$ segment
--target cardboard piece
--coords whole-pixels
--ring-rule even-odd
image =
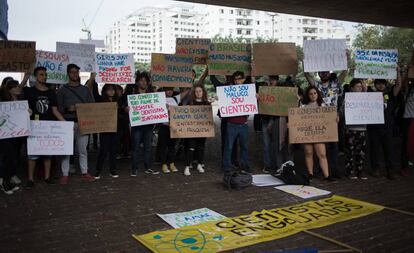
[[[314,187],[310,186],[298,185],[285,185],[281,186],[278,186],[274,188],[285,192],[286,192],[304,199],[306,199],[327,195],[331,193],[331,192]]]
[[[117,132],[117,102],[108,102],[106,103],[84,103],[76,105],[76,109],[78,121],[78,125],[80,129],[81,134],[104,133],[113,133]]]
[[[264,115],[283,116],[287,116],[289,108],[297,107],[298,103],[297,92],[298,94],[298,87],[280,87],[274,86],[276,87],[266,86],[259,86],[259,113]]]
[[[252,71],[252,76],[274,75],[291,74],[296,74],[298,70],[298,60],[297,56],[295,43],[254,43],[252,53],[253,58],[252,59],[253,66]]]
[[[210,46],[207,63],[208,63],[208,69],[210,75],[232,75],[235,71],[240,71],[244,72],[245,76],[249,76],[251,73],[251,44],[218,43],[211,43]]]
[[[193,59],[191,56],[184,56],[175,54],[164,54],[152,53],[151,60],[151,71],[152,85],[160,87],[193,87],[192,69]]]
[[[244,84],[240,85],[236,85],[224,86],[217,87],[217,92],[219,108],[220,113],[222,117],[230,117],[248,115],[258,114],[258,108],[257,104],[255,84]]]
[[[95,53],[95,61],[97,74],[96,78],[96,82],[100,83],[104,83],[121,84],[135,83],[135,68],[133,54],[113,54]]]
[[[337,70],[346,70],[347,68],[346,43],[346,39],[323,39],[321,40],[305,40],[303,45],[304,51],[304,72],[332,71]]]
[[[170,132],[171,138],[209,138],[215,136],[215,126],[213,117],[212,108],[209,104],[204,106],[169,106],[170,122]]]
[[[345,119],[346,125],[357,125],[380,124],[384,124],[384,100],[382,92],[346,92],[345,95]]]
[[[138,94],[132,95],[128,95],[128,99],[129,113],[130,123],[131,127],[150,124],[163,123],[168,122],[168,111],[166,105],[166,101],[165,92],[157,92],[155,93]]]
[[[0,40],[0,72],[31,72],[34,68],[36,59],[35,52],[36,46],[36,42],[26,41],[14,41],[10,40],[6,41],[4,40]]]
[[[84,44],[74,43],[60,42],[56,42],[56,52],[59,53],[69,55],[70,63],[74,63],[80,67],[80,71],[87,72],[95,72],[95,44]]]
[[[267,174],[259,174],[255,175],[252,175],[253,181],[253,183],[252,184],[259,187],[270,186],[281,185],[285,184],[283,181],[271,175]]]
[[[176,41],[176,54],[179,55],[184,55],[193,57],[193,64],[207,64],[208,52],[211,43],[211,39],[193,38],[177,38]]]

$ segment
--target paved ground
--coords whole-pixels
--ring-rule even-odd
[[[78,176],[72,176],[69,185],[63,187],[59,185],[48,186],[39,182],[33,190],[22,190],[11,196],[0,195],[0,252],[149,252],[146,248],[132,238],[131,233],[141,234],[160,229],[169,229],[168,225],[156,216],[155,213],[169,213],[207,207],[229,217],[250,213],[251,211],[285,206],[305,201],[296,197],[276,190],[271,187],[251,187],[242,191],[228,191],[223,188],[219,171],[220,151],[219,137],[208,141],[207,148],[207,171],[204,175],[195,173],[190,177],[185,177],[181,174],[151,176],[141,173],[135,178],[129,177],[129,160],[120,161],[120,179],[111,179],[108,175],[96,182],[90,183],[81,182]],[[414,217],[385,210],[375,214],[345,222],[313,230],[323,235],[348,244],[365,252],[414,252]],[[328,183],[315,179],[313,185],[340,195],[409,211],[414,212],[414,175],[392,181],[382,178],[363,181],[352,181],[344,179],[336,183]],[[344,249],[333,244],[306,234],[300,233],[290,237],[235,250],[230,252],[268,252],[273,250],[315,247],[321,250]],[[260,171],[261,165],[261,136],[252,132],[250,138],[251,159],[255,170]],[[94,168],[95,153],[91,153],[90,167]],[[300,151],[296,159],[300,161]]]

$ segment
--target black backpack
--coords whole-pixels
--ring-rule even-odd
[[[290,185],[308,185],[310,184],[309,179],[306,173],[303,171],[296,169],[294,163],[291,161],[287,161],[274,173],[272,175],[283,181],[285,184]]]
[[[229,189],[241,190],[251,185],[252,183],[252,178],[251,174],[243,172],[231,172],[224,175],[223,180],[224,185]]]

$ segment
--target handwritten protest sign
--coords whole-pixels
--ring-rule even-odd
[[[315,187],[302,185],[285,185],[281,186],[278,186],[274,188],[285,192],[286,192],[304,199],[306,199],[327,195],[331,193],[331,192],[325,190],[319,189]]]
[[[80,67],[80,71],[89,72],[95,72],[95,45],[93,44],[65,43],[67,42],[56,42],[56,49],[57,53],[65,54],[69,56],[70,62],[75,64]]]
[[[257,102],[256,95],[255,84],[243,84],[241,85],[237,85],[223,86],[217,87],[217,90],[219,109],[221,117],[230,117],[246,115],[257,114],[258,112]]]
[[[73,132],[74,123],[69,121],[31,121],[31,133],[27,140],[27,145],[28,155],[73,155],[74,130]]]
[[[201,209],[191,210],[193,211],[175,213],[165,214],[156,214],[174,228],[178,228],[188,226],[194,225],[210,221],[218,221],[223,219],[227,217],[207,208],[199,208]]]
[[[0,40],[0,72],[29,72],[33,70],[35,63],[36,59],[35,54],[36,43],[28,41],[22,41]]]
[[[207,64],[208,52],[211,43],[211,39],[189,38],[177,38],[176,41],[176,54],[179,55],[185,55],[193,57],[193,63],[196,64]]]
[[[170,119],[170,130],[171,138],[192,138],[215,137],[214,127],[215,128],[212,111],[212,107],[209,105],[204,106],[173,106],[169,107]]]
[[[113,54],[95,53],[95,60],[96,66],[95,68],[97,72],[96,82],[101,83],[124,84],[133,83],[135,82],[134,78],[135,70],[133,54]]]
[[[14,138],[17,137],[28,136],[30,132],[30,118],[28,110],[29,108],[27,101],[14,101],[12,102],[0,102],[0,139]]]
[[[209,50],[207,63],[208,63],[209,74],[214,75],[232,75],[236,71],[242,71],[246,76],[250,75],[251,69],[251,45],[249,44],[218,43],[212,43]]]
[[[36,67],[45,67],[47,70],[47,83],[60,84],[64,84],[68,82],[67,70],[67,66],[69,63],[69,59],[68,55],[56,53],[57,52],[41,51],[36,51]],[[30,80],[34,82],[36,81],[35,77],[31,74]]]
[[[341,70],[346,70],[347,68],[346,43],[345,39],[325,39],[321,40],[305,40],[303,50],[304,48],[304,72],[311,72]]]
[[[152,83],[154,86],[165,87],[192,87],[193,83],[192,74],[192,66],[193,58],[188,56],[184,56],[171,54],[157,54],[153,53],[151,59],[151,71]]]
[[[289,141],[291,144],[302,143],[313,143],[334,142],[338,141],[337,115],[337,111],[336,107],[303,107],[299,108],[289,108]]]
[[[398,50],[368,49],[357,49],[355,52],[355,66],[356,64],[354,75],[355,78],[362,78],[385,79],[396,79],[397,73],[396,69],[398,61]]]
[[[138,94],[132,95],[128,95],[128,100],[130,123],[131,127],[150,124],[163,123],[168,122],[168,111],[166,107],[166,98],[164,92],[158,92],[154,93]]]
[[[299,91],[296,87],[281,87],[259,86],[259,114],[278,116],[288,116],[288,109],[293,107],[297,107],[298,103],[297,93]]]
[[[296,74],[298,69],[298,62],[295,43],[254,43],[252,53],[253,57],[252,62],[253,63],[252,74],[254,76],[272,75],[289,74]]]
[[[380,92],[346,92],[345,95],[345,119],[346,125],[354,125],[377,124],[384,124],[384,103],[383,94]]]
[[[117,102],[108,102],[106,103],[87,103],[77,104],[76,107],[78,122],[81,134],[102,133],[110,133],[117,132]]]

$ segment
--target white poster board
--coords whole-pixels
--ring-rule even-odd
[[[69,59],[68,55],[54,52],[46,51],[42,51],[36,50],[36,63],[35,67],[45,67],[47,70],[47,83],[60,84],[64,84],[68,82],[67,70],[67,66],[69,63]],[[30,77],[30,81],[35,82],[36,80],[32,73]]]
[[[194,225],[210,221],[218,221],[223,219],[227,217],[207,208],[199,208],[201,209],[191,210],[193,211],[175,213],[165,214],[156,214],[161,218],[173,227],[177,228]]]
[[[73,155],[74,133],[74,123],[70,121],[31,121],[31,128],[32,130],[30,135],[27,139],[27,147],[28,155]]]
[[[30,116],[28,111],[29,107],[27,101],[14,101],[12,102],[0,102],[0,139],[14,138],[17,137],[28,136],[30,133]]]
[[[221,117],[230,117],[248,115],[258,114],[258,110],[255,84],[240,84],[242,85],[237,85],[221,86],[217,87],[217,90],[219,109]]]
[[[95,61],[96,65],[95,69],[97,71],[96,82],[101,83],[124,84],[135,83],[134,74],[135,76],[135,68],[133,54],[115,54],[95,53]]]
[[[398,50],[394,49],[357,49],[355,52],[355,68],[354,77],[357,78],[387,79],[396,79],[397,75],[398,54]]]
[[[321,40],[304,40],[303,48],[304,50],[304,72],[332,71],[337,70],[347,70],[346,39],[323,39]]]
[[[315,197],[327,195],[331,193],[331,192],[313,187],[312,186],[296,185],[283,185],[285,186],[280,186],[274,187],[277,189],[294,195],[304,199],[307,199]]]
[[[95,72],[95,44],[84,44],[74,43],[60,42],[56,42],[56,51],[59,53],[65,54],[69,56],[70,63],[74,63],[80,67],[80,71],[87,72]]]
[[[262,187],[265,186],[270,186],[281,185],[285,184],[283,181],[271,175],[267,174],[259,174],[255,175],[252,175],[252,180],[253,180],[252,184],[256,186]]]
[[[380,92],[346,92],[345,95],[345,119],[346,125],[357,125],[380,124],[384,124],[384,103],[383,94]]]
[[[168,115],[168,111],[166,105],[166,97],[164,92],[154,92],[156,93],[136,94],[132,95],[128,95],[128,102],[130,123],[131,127],[143,125],[153,124],[160,123],[165,123],[169,121]]]

